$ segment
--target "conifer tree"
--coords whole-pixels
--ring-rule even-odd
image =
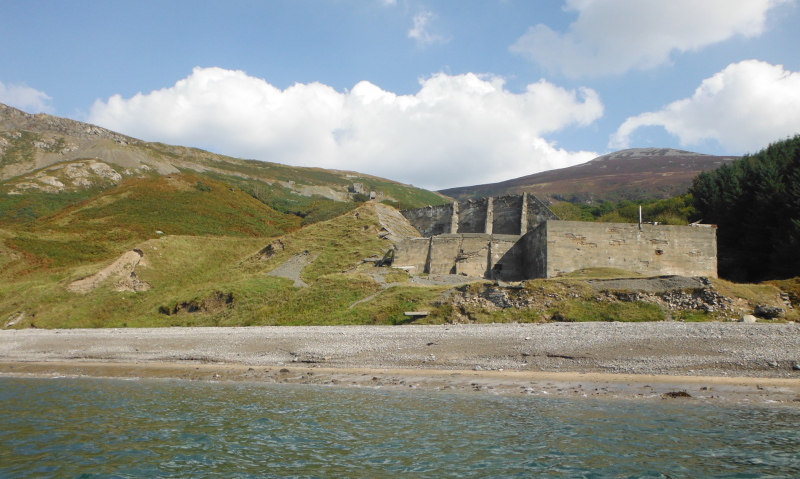
[[[725,165],[713,171],[701,173],[693,181],[690,191],[696,208],[705,222],[718,224],[719,273],[722,277],[739,281],[758,281],[768,279],[793,277],[800,275],[800,135],[772,144],[767,148],[753,155],[746,155],[732,164]]]

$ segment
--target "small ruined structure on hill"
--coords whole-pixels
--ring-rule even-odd
[[[508,281],[553,277],[588,267],[609,267],[649,275],[672,275],[717,277],[716,228],[709,225],[677,226],[650,224],[596,223],[561,220],[536,197],[526,194],[466,201],[405,211],[402,213],[423,237],[409,239],[397,244],[392,266],[405,269],[412,273],[459,274]]]

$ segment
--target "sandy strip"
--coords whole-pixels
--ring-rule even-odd
[[[793,324],[675,323],[626,324],[622,323],[456,326],[188,328],[82,330],[0,330],[0,375],[20,377],[71,377],[168,378],[209,381],[248,381],[398,389],[419,388],[470,393],[584,397],[639,398],[787,404],[800,408],[800,371],[795,366],[800,358],[800,326]],[[685,392],[691,397],[669,397],[676,392]]]
[[[492,394],[520,394],[548,397],[596,397],[626,399],[680,400],[767,404],[785,404],[800,407],[800,380],[793,379],[717,377],[695,376],[638,375],[597,373],[404,369],[333,368],[315,367],[254,367],[237,364],[114,363],[58,362],[0,362],[0,376],[54,378],[73,377],[174,379],[196,381],[242,381],[246,382],[304,384],[341,387],[361,387],[383,389],[415,389]]]

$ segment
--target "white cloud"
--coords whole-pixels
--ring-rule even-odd
[[[431,11],[422,11],[415,15],[413,19],[414,25],[408,32],[408,37],[414,39],[420,47],[438,43],[447,43],[450,39],[440,34],[432,33],[430,30],[430,23],[436,17]]]
[[[726,40],[736,35],[755,37],[764,31],[767,12],[777,5],[795,0],[566,0],[565,10],[578,11],[578,17],[566,33],[560,33],[543,24],[533,26],[510,48],[552,70],[559,71],[570,77],[589,75],[620,74],[632,69],[648,69],[670,62],[670,53],[699,50],[706,46]]]
[[[630,144],[631,136],[638,128],[648,126],[662,126],[670,133],[678,137],[682,145],[696,144],[708,140],[715,140],[728,150],[735,153],[753,152],[765,147],[772,142],[800,133],[800,72],[785,71],[782,65],[775,65],[755,60],[749,60],[729,65],[722,71],[703,81],[691,97],[674,102],[659,111],[645,113],[627,119],[611,138],[610,147],[626,148]]]
[[[147,140],[202,147],[234,156],[296,165],[355,170],[434,189],[497,181],[585,162],[597,156],[594,152],[568,152],[543,139],[541,135],[573,125],[587,125],[603,115],[603,105],[594,90],[569,91],[544,81],[528,85],[524,93],[506,91],[502,78],[468,74],[451,76],[441,73],[420,81],[420,90],[414,95],[398,95],[363,80],[344,94],[320,83],[298,84],[283,90],[242,72],[213,68],[198,68],[174,86],[125,99],[118,95],[94,103],[88,121]]]
[[[0,83],[0,102],[25,111],[31,113],[52,113],[54,110],[49,101],[52,99],[46,93],[24,85],[8,84]]]

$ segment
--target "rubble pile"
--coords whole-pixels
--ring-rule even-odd
[[[751,314],[764,319],[774,319],[783,317],[786,311],[779,307],[764,305],[746,306],[739,300],[721,294],[707,277],[684,278],[684,287],[676,286],[670,289],[653,290],[652,282],[657,280],[645,278],[625,281],[627,288],[621,289],[591,287],[585,283],[570,281],[557,281],[542,286],[540,282],[530,281],[515,284],[485,283],[464,285],[449,291],[440,301],[439,305],[448,304],[452,306],[455,320],[470,320],[477,310],[484,313],[510,309],[528,310],[532,313],[537,313],[546,321],[549,317],[547,312],[563,301],[574,300],[602,303],[624,302],[643,302],[657,305],[670,315],[683,311],[697,311],[712,314],[715,319],[739,320],[743,314]],[[641,287],[636,288],[636,282],[641,282]],[[663,283],[665,278],[657,278]]]

